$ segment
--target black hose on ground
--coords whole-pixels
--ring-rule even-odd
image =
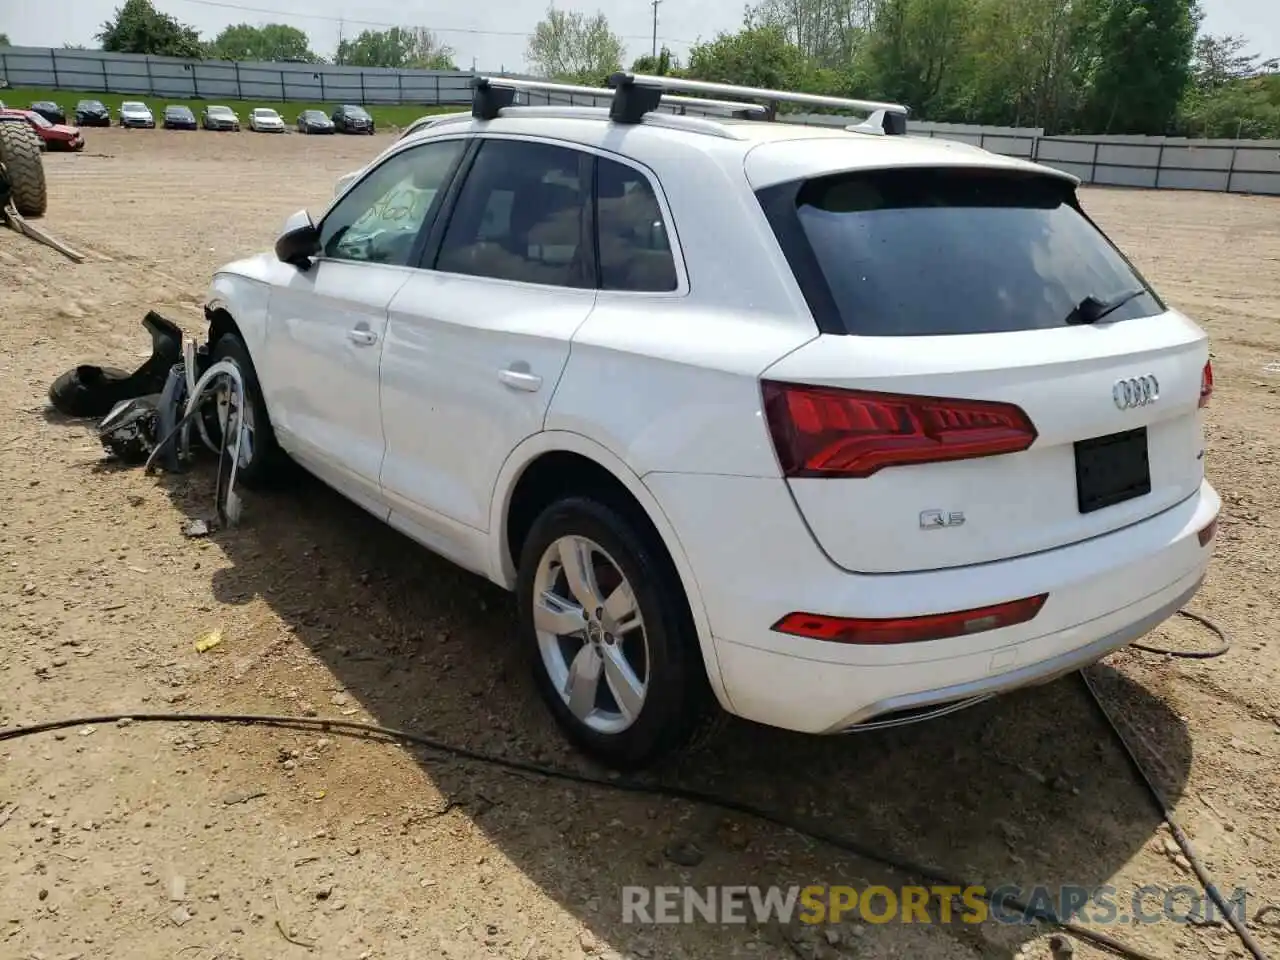
[[[981,886],[954,878],[935,868],[867,846],[859,841],[827,832],[820,828],[799,824],[767,809],[702,791],[635,780],[611,780],[484,753],[419,734],[375,724],[337,718],[315,718],[280,715],[181,712],[163,713],[110,714],[57,720],[0,731],[0,742],[73,727],[111,724],[123,720],[135,722],[189,722],[236,723],[382,737],[411,744],[461,759],[482,763],[505,770],[626,793],[650,795],[700,804],[747,816],[799,834],[861,858],[938,885],[971,889]],[[1171,818],[1162,796],[1131,750],[1085,676],[1080,675],[1100,713],[1124,749],[1210,897],[1220,907],[1255,960],[1268,960],[1244,924],[1237,920],[1198,859],[1184,833]],[[1056,914],[1049,909],[1036,907],[1005,897],[998,905],[1055,927],[1129,960],[1161,960],[1156,956]],[[1195,616],[1223,638],[1224,650],[1229,646],[1221,629],[1206,618]]]

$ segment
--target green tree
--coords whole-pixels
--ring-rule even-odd
[[[7,47],[11,46],[11,42],[7,33],[0,33],[0,47]]]
[[[944,120],[956,102],[963,100],[963,89],[976,16],[976,0],[879,0],[874,27],[868,41],[866,70],[875,83],[881,96],[907,104],[917,116]]]
[[[317,64],[323,60],[310,49],[308,35],[298,28],[282,24],[269,24],[257,27],[242,23],[224,28],[210,44],[209,55],[217,59],[241,61],[298,61]]]
[[[770,26],[780,28],[788,41],[819,66],[840,70],[847,69],[856,56],[875,19],[876,0],[763,0],[747,11],[747,26]]]
[[[352,40],[344,40],[339,45],[336,57],[336,63],[356,66],[383,67],[404,69],[457,70],[452,49],[443,43],[427,28],[394,27],[383,31],[364,30]]]
[[[147,0],[126,0],[123,6],[116,9],[114,18],[104,23],[97,37],[105,51],[196,58],[202,57],[204,52],[198,33],[194,28],[181,23],[174,17],[161,13]]]
[[[677,74],[680,70],[679,63],[673,56],[670,50],[664,45],[656,58],[649,54],[642,55],[634,60],[631,66],[631,72],[636,73],[661,76]]]
[[[773,89],[794,90],[813,90],[818,79],[816,70],[800,49],[788,41],[785,31],[780,26],[748,26],[736,33],[722,33],[714,40],[694,46],[690,51],[686,74],[693,79]]]
[[[611,31],[606,16],[599,12],[590,17],[581,12],[559,10],[552,6],[529,38],[526,50],[526,59],[536,73],[546,77],[597,86],[608,76],[621,68],[624,47],[620,38]]]
[[[1093,55],[1081,117],[1085,130],[1098,133],[1164,134],[1169,131],[1192,75],[1191,63],[1200,14],[1196,0],[1094,0],[1087,4]]]

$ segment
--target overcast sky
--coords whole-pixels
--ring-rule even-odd
[[[231,23],[285,22],[306,30],[317,53],[331,55],[341,34],[398,24],[428,26],[452,47],[460,67],[499,68],[517,69],[522,65],[527,35],[546,10],[547,0],[494,0],[461,4],[440,0],[418,0],[410,3],[385,0],[211,0],[156,0],[156,7],[197,28],[207,40]],[[14,45],[59,46],[66,43],[96,45],[93,36],[122,0],[0,0],[0,32],[7,33]],[[714,37],[719,31],[736,29],[741,23],[744,0],[660,0],[658,38],[682,58],[691,43]],[[1280,0],[1202,0],[1209,32],[1241,34],[1249,38],[1254,50],[1268,57],[1280,56]],[[649,51],[653,9],[648,0],[558,0],[559,7],[604,12],[614,30],[625,38],[628,59]],[[305,15],[290,10],[308,10]]]

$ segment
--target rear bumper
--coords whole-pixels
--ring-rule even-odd
[[[1093,662],[1149,632],[1194,594],[1204,577],[1212,551],[1196,535],[1217,516],[1221,501],[1207,481],[1193,497],[1139,524],[1074,545],[1003,562],[909,574],[851,574],[837,568],[817,549],[780,480],[665,474],[644,478],[678,532],[705,604],[727,710],[758,722],[809,733],[835,733],[893,714],[964,703],[1052,679]],[[770,629],[784,614],[799,611],[839,616],[896,617],[969,609],[1048,592],[1049,597],[1038,616],[1024,624],[946,640],[883,646],[856,646],[783,635]]]

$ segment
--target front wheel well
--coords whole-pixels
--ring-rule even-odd
[[[524,542],[538,516],[555,501],[574,496],[589,496],[616,509],[637,526],[638,530],[652,537],[656,546],[663,547],[663,541],[644,507],[616,476],[598,463],[583,455],[566,451],[554,451],[542,454],[526,467],[513,490],[507,511],[506,534],[506,548],[513,568],[518,568]]]
[[[228,311],[222,308],[213,308],[205,311],[209,326],[208,344],[211,349],[224,334],[231,333],[243,340],[243,336],[234,319]]]

